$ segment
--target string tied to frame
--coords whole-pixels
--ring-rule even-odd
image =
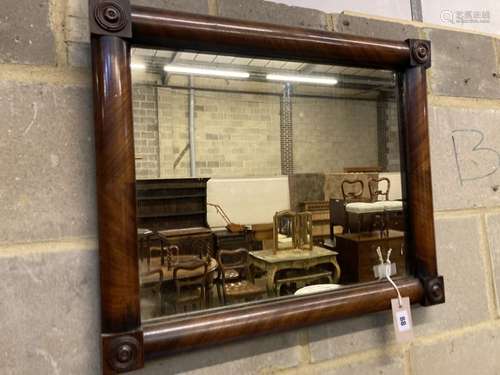
[[[385,276],[386,278],[391,284],[396,291],[397,293],[399,306],[400,308],[403,306],[402,297],[398,288],[394,281],[392,280],[391,275],[391,265],[390,256],[392,252],[392,248],[389,249],[387,253],[387,257],[385,262],[384,262],[380,247],[379,246],[376,250],[381,264],[385,263]]]

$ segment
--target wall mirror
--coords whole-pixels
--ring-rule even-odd
[[[404,197],[402,193],[397,96],[395,71],[357,68],[294,61],[211,53],[132,47],[131,64],[139,261],[142,319],[179,314],[318,290],[337,289],[377,279],[372,268],[380,263],[377,251],[391,252],[396,269],[394,277],[407,275],[411,259],[406,260]],[[241,262],[241,271],[235,268]]]
[[[394,280],[403,295],[426,306],[444,302],[444,285],[436,267],[427,123],[425,70],[430,66],[430,43],[421,39],[396,42],[130,6],[127,1],[90,1],[94,84],[101,275],[102,334],[105,373],[123,372],[142,367],[145,359],[236,339],[387,309],[396,293],[387,280],[376,277],[373,268],[390,254]]]

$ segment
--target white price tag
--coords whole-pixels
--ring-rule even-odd
[[[404,342],[412,340],[414,336],[412,322],[410,301],[408,297],[404,297],[402,300],[402,304],[400,307],[398,298],[392,299],[391,301],[395,331],[396,340],[399,342]]]

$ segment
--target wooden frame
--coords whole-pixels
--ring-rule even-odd
[[[410,252],[413,258],[413,276],[399,279],[397,283],[403,295],[409,296],[412,302],[430,305],[444,302],[444,285],[436,267],[427,110],[426,70],[430,65],[430,42],[423,40],[410,40],[399,42],[351,36],[328,32],[241,21],[141,7],[131,7],[128,0],[90,0],[90,20],[94,95],[101,288],[101,309],[103,360],[103,373],[110,374],[141,368],[147,359],[192,348],[225,342],[239,338],[280,331],[390,308],[390,299],[397,295],[388,282],[375,282],[315,295],[266,301],[141,324],[140,311],[136,220],[135,178],[130,61],[130,47],[134,45],[186,50],[210,51],[247,56],[288,59],[319,63],[395,70],[400,92],[400,117],[402,141],[403,188],[406,193]]]

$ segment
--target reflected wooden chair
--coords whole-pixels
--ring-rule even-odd
[[[176,259],[181,255],[184,257],[191,257],[194,259],[200,259],[205,260],[208,262],[213,251],[211,244],[204,239],[198,239],[184,239],[177,244],[172,245],[168,245],[164,244],[163,252],[166,256],[167,266],[176,264]]]
[[[372,225],[372,229],[377,229],[381,231],[381,233],[385,232],[391,227],[395,227],[400,228],[400,222],[402,222],[402,217],[401,213],[397,212],[385,212],[382,214],[374,215],[374,219]],[[376,202],[379,201],[379,197],[383,195],[385,201],[389,201],[389,195],[391,184],[390,180],[385,177],[380,178],[369,178],[368,185],[372,202]],[[381,183],[384,183],[386,186],[385,190],[381,188]]]
[[[141,262],[147,259],[147,266],[148,270],[150,269],[151,257],[151,237],[153,236],[153,232],[146,228],[137,228],[138,251],[139,259]]]
[[[148,259],[148,265],[150,264],[152,259],[159,258],[161,258],[161,265],[163,266],[165,263],[166,249],[161,239],[160,239],[153,233],[148,239],[147,244],[146,242],[147,249]]]
[[[167,269],[172,269],[172,267],[178,264],[178,260],[180,251],[179,247],[176,245],[169,245],[171,246],[167,246],[163,247],[163,251],[166,256],[162,258],[162,263],[160,264],[164,265],[164,258],[166,258],[166,261]]]
[[[363,201],[364,186],[364,182],[359,179],[354,180],[343,180],[341,184],[341,189],[344,201],[347,203],[354,202],[358,202]]]
[[[169,270],[180,264],[186,263],[186,257],[194,261],[200,260],[205,261],[208,265],[212,260],[210,255],[213,252],[212,245],[205,240],[201,239],[196,239],[189,242],[189,255],[182,255],[182,250],[176,245],[172,245],[168,246],[166,251],[167,257],[167,266]],[[211,306],[211,301],[212,291],[214,287],[214,273],[210,272],[207,276],[206,285],[206,307]],[[182,261],[178,259],[182,257]]]
[[[217,293],[219,301],[223,304],[225,304],[224,299],[224,295],[222,290],[223,288],[223,272],[224,274],[224,283],[234,283],[242,280],[242,278],[239,271],[235,269],[227,268],[229,267],[222,268],[220,259],[218,259],[218,270],[217,275],[213,282],[217,288]],[[224,252],[231,252],[236,250],[219,250],[219,256],[221,251]]]
[[[247,301],[257,299],[267,293],[266,288],[257,286],[254,281],[253,276],[250,271],[249,252],[245,249],[241,248],[236,250],[219,250],[218,259],[220,270],[222,293],[218,294],[222,297],[222,304],[234,301]]]
[[[176,290],[175,305],[175,309],[176,313],[203,309],[206,305],[206,288],[208,269],[208,265],[206,261],[202,260],[192,260],[192,261],[175,265],[173,269],[173,279]],[[203,271],[197,276],[186,278],[179,277],[182,271],[193,271],[199,268]]]
[[[205,239],[193,239],[191,243],[191,251],[194,257],[198,255],[199,259],[206,261],[209,265],[213,254],[213,245]],[[209,307],[211,303],[211,297],[215,282],[213,273],[209,273],[207,276],[206,287],[206,306]]]
[[[345,229],[346,232],[352,232],[351,224],[349,219],[349,215],[345,209],[345,205],[350,203],[357,202],[362,202],[367,200],[363,198],[364,190],[364,182],[358,178],[354,180],[343,180],[341,184],[341,189],[343,197],[344,203],[344,213],[346,226]]]
[[[191,251],[193,255],[197,256],[201,259],[209,260],[208,259],[213,255],[213,246],[208,242],[204,239],[193,239],[191,243]]]
[[[372,202],[375,202],[379,200],[379,196],[384,196],[386,201],[390,200],[389,199],[389,193],[391,185],[391,183],[389,179],[385,177],[384,177],[376,179],[377,178],[370,178],[368,182],[368,184],[370,195]],[[380,185],[381,181],[386,183],[386,187],[385,191],[381,189],[380,190]]]
[[[146,285],[141,285],[141,290],[144,291],[149,290],[155,294],[157,293],[159,298],[158,302],[159,304],[159,316],[164,315],[165,311],[164,297],[163,288],[164,274],[162,268],[150,270],[141,273],[139,278],[141,278],[153,275],[158,275],[158,281],[153,283],[149,283]],[[152,301],[148,301],[146,299],[143,301],[141,301],[141,307],[147,309],[148,305],[152,306],[154,310],[156,303]]]
[[[371,178],[369,181],[370,194],[373,201],[378,201],[378,197],[381,195],[385,197],[385,201],[390,201],[389,195],[390,191],[391,183],[389,178],[383,177],[384,178],[377,179]],[[401,231],[405,231],[405,217],[402,209],[398,210],[387,210],[384,214],[383,220],[385,229],[392,229]],[[380,189],[380,182],[385,182],[386,186],[386,191]]]

